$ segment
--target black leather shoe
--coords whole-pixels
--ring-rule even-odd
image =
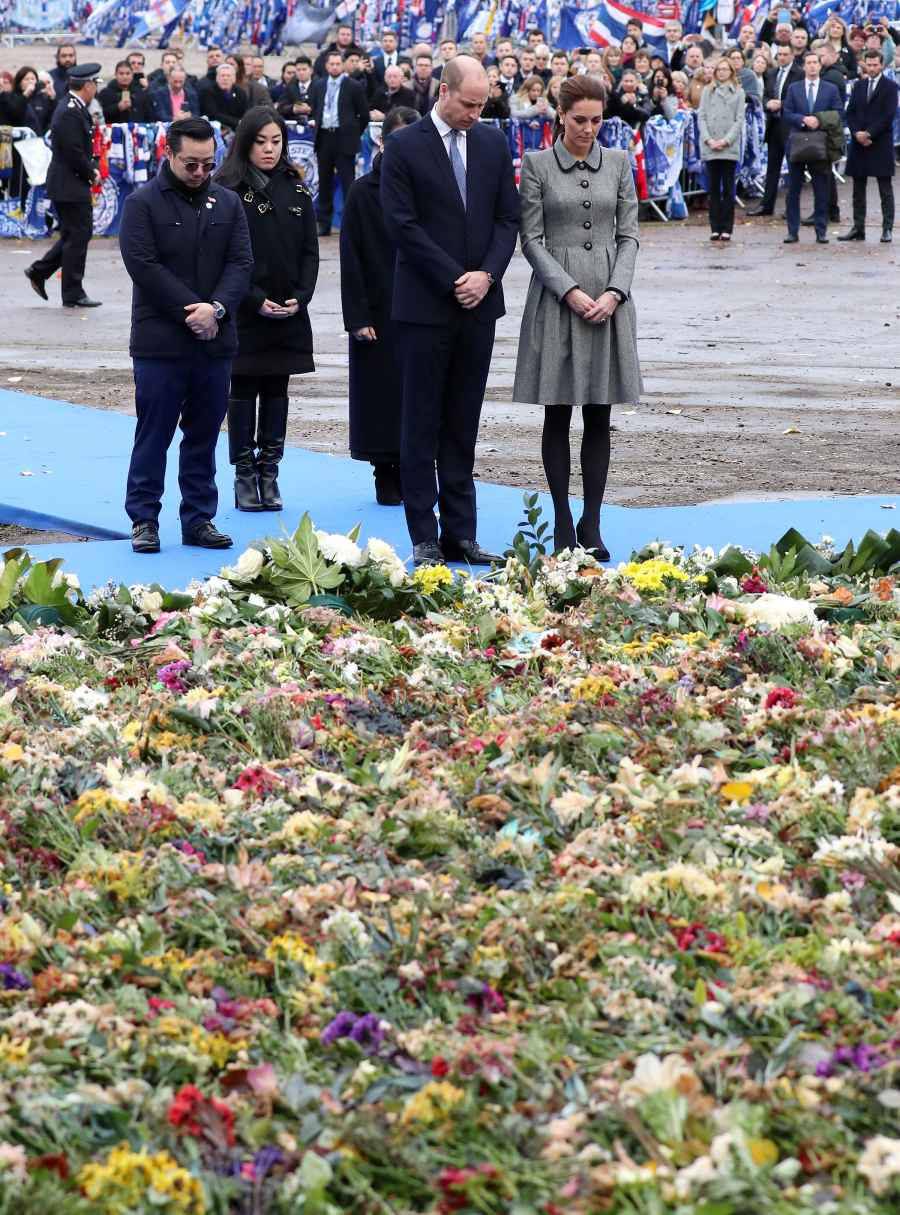
[[[218,531],[211,521],[205,521],[188,530],[182,527],[182,541],[183,545],[215,549],[223,549],[231,547],[233,543],[232,538]]]
[[[865,230],[854,225],[846,234],[839,235],[836,239],[840,242],[853,241],[866,241]]]
[[[136,521],[132,527],[132,548],[135,553],[159,553],[160,545],[158,524],[152,520]]]
[[[504,558],[499,555],[490,553],[482,548],[476,540],[466,540],[454,541],[442,538],[440,545],[443,555],[446,560],[458,562],[466,562],[471,565],[487,565],[504,563]]]
[[[811,227],[815,226],[815,215],[811,215],[801,219],[801,226]]]
[[[413,544],[413,561],[416,566],[429,565],[440,565],[444,563],[444,556],[437,541],[430,541]]]
[[[554,524],[554,556],[565,550],[574,550],[577,544],[574,522],[569,518]]]
[[[63,307],[68,308],[94,308],[102,305],[102,301],[91,300],[86,294],[78,300],[71,303],[63,302]]]
[[[841,219],[841,214],[839,208],[834,208],[829,211],[828,219],[830,223],[840,223]]]
[[[880,243],[892,243],[892,229],[888,228],[884,228],[882,232]]]
[[[816,243],[821,244],[826,244],[830,243],[828,236],[823,234],[816,236]]]
[[[746,212],[748,217],[763,217],[767,216],[770,217],[774,215],[774,210],[768,210],[761,207],[757,207]]]
[[[32,288],[43,300],[48,301],[49,298],[45,288],[45,280],[33,272],[32,267],[24,269],[24,273]]]
[[[798,235],[794,234],[790,234],[784,238],[783,243],[786,244],[798,243],[799,239]]]

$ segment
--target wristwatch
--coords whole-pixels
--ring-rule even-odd
[[[627,300],[627,295],[619,289],[614,287],[609,287],[605,290],[612,293],[618,297],[620,303],[625,303]]]
[[[488,271],[483,271],[486,275],[488,277],[489,283],[492,288],[495,282],[493,275]]]
[[[214,312],[214,316],[217,321],[223,319],[226,314],[226,308],[218,301],[215,300],[211,301]]]

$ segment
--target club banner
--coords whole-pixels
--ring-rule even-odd
[[[1,27],[10,27],[25,31],[59,30],[68,28],[73,21],[73,0],[14,0],[5,10]]]
[[[594,46],[601,51],[612,44],[620,44],[626,34],[628,21],[636,17],[642,22],[644,42],[662,51],[664,44],[665,19],[661,17],[629,7],[614,0],[576,0],[562,8],[560,33],[558,42],[562,49],[569,50],[584,46]]]

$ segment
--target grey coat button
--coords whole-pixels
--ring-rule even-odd
[[[580,184],[582,188],[589,188],[589,183],[586,179],[580,183]]]
[[[585,221],[583,225],[584,229],[591,229],[592,225],[591,221]]]
[[[582,204],[583,208],[590,209],[592,205],[592,204],[590,200],[585,200]]]
[[[592,242],[588,241],[584,243],[584,249],[589,252],[592,248]]]

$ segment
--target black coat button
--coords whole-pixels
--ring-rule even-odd
[[[589,188],[589,183],[586,179],[580,183],[580,184],[582,188]]]
[[[585,209],[590,209],[592,204],[590,200],[585,200],[582,205]]]
[[[583,225],[584,229],[589,229],[593,226],[592,225],[591,221],[585,221]]]
[[[579,170],[583,170],[587,167],[584,161],[579,161],[576,166]]]
[[[584,249],[589,252],[592,248],[592,242],[588,241],[584,243]]]

